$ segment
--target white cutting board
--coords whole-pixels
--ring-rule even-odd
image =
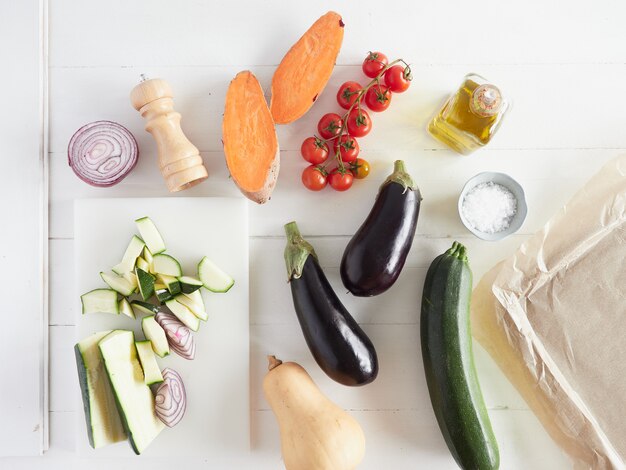
[[[75,201],[75,289],[77,341],[97,331],[112,329],[134,329],[136,339],[143,339],[139,315],[135,321],[123,315],[99,314],[81,315],[80,294],[99,287],[106,287],[99,275],[100,271],[107,270],[120,261],[133,234],[138,234],[134,220],[148,215],[157,226],[167,246],[167,252],[179,260],[185,274],[197,276],[196,265],[205,254],[235,279],[235,284],[225,295],[202,290],[209,318],[194,335],[196,343],[196,358],[190,362],[173,353],[163,359],[157,358],[161,367],[170,367],[179,372],[185,384],[188,402],[185,416],[176,427],[164,429],[142,456],[151,457],[181,456],[192,457],[212,457],[249,450],[249,320],[248,297],[248,231],[247,204],[244,199],[226,198],[172,198],[88,199]],[[82,457],[136,457],[127,441],[94,450],[89,446],[78,382],[76,378],[76,399],[80,404],[77,450]]]

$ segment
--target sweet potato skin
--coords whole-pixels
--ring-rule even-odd
[[[264,187],[258,191],[247,191],[239,187],[240,191],[249,199],[259,204],[263,204],[269,201],[277,181],[280,167],[280,152],[277,146],[276,154],[270,166]]]
[[[243,194],[249,199],[259,204],[267,202],[270,198],[278,177],[280,165],[280,155],[278,141],[274,124],[261,87],[255,76],[249,71],[242,71],[232,80],[227,93],[222,130],[225,157],[227,166],[233,180]],[[265,167],[254,169],[265,175],[263,183],[251,188],[250,183],[244,181],[245,175],[240,172],[240,165],[254,164],[242,162],[242,152],[252,152],[258,149],[259,145],[258,139],[264,135],[268,138],[268,148],[276,147],[272,158]],[[245,141],[250,135],[250,127],[261,123],[271,125],[271,130],[269,127],[261,130],[258,134],[252,133],[253,140]],[[246,104],[245,109],[245,114],[241,115],[242,110],[237,105],[238,100]]]
[[[344,31],[344,24],[340,15],[334,11],[330,11],[317,20],[286,54],[274,74],[271,89],[271,100],[270,109],[276,124],[287,124],[300,118],[308,111],[325,87],[331,75],[342,44]]]

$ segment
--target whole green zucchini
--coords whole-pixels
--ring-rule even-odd
[[[420,324],[422,353],[427,384],[434,412],[446,443],[458,465],[465,470],[495,470],[499,468],[499,452],[497,442],[493,433],[478,381],[473,358],[469,314],[472,285],[472,274],[468,263],[465,246],[455,241],[451,248],[432,262],[427,273],[423,293]]]

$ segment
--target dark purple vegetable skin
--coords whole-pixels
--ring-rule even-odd
[[[403,268],[414,238],[420,208],[421,194],[419,190],[413,183],[411,177],[405,172],[403,161],[395,161],[394,171],[382,185],[372,209],[364,222],[349,242],[342,257],[340,273],[344,285],[353,295],[362,297],[373,296],[383,293],[395,283]]]
[[[371,341],[343,305],[335,293],[318,263],[315,253],[310,245],[301,238],[296,226],[294,222],[285,226],[288,237],[288,243],[285,253],[294,306],[300,324],[307,344],[318,365],[328,376],[337,382],[349,386],[359,386],[373,382],[378,375],[378,361],[375,349]]]

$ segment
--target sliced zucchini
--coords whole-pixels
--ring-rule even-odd
[[[125,273],[133,271],[137,257],[140,256],[145,246],[145,244],[143,240],[135,235],[134,235],[131,240],[124,254],[122,261],[111,269],[118,275],[122,275]]]
[[[119,302],[119,313],[121,313],[133,319],[137,318],[136,317],[134,312],[129,302],[126,298],[122,298]]]
[[[133,285],[137,290],[138,285],[138,281],[136,276],[134,272],[127,272],[129,273],[124,273],[122,276],[127,280],[129,281],[131,285]]]
[[[140,313],[144,314],[153,315],[159,312],[158,307],[150,303],[134,300],[130,302],[132,308]]]
[[[197,290],[201,288],[203,285],[202,281],[192,277],[188,276],[182,276],[178,278],[181,286],[181,293],[188,294]]]
[[[197,303],[189,297],[183,294],[175,296],[175,300],[186,307],[197,317],[201,320],[205,321],[208,319],[208,315],[204,309],[204,305]]]
[[[123,440],[127,438],[120,416],[116,407],[115,400],[98,348],[98,343],[111,331],[103,331],[94,334],[75,344],[75,353],[87,428],[89,444],[95,449]]]
[[[150,266],[148,262],[143,258],[141,256],[137,258],[135,266],[137,268],[139,268],[146,272],[150,273]]]
[[[164,242],[158,230],[152,220],[148,217],[144,217],[139,219],[135,220],[138,229],[150,252],[154,255],[165,251],[166,247]]]
[[[201,291],[197,290],[188,294],[183,294],[197,304],[202,306],[203,310],[207,310],[206,309],[203,297]]]
[[[149,272],[153,273],[153,256],[147,246],[146,246],[143,251],[142,256],[144,260],[148,263],[149,267],[148,273]]]
[[[180,264],[176,259],[169,255],[165,254],[157,254],[153,256],[153,268],[156,273],[176,277],[182,276],[182,270]]]
[[[158,300],[162,303],[166,302],[166,301],[175,298],[167,288],[162,288],[164,289],[159,289],[155,290],[155,293]]]
[[[136,269],[136,273],[138,281],[139,290],[143,300],[148,300],[154,293],[155,278],[153,275],[138,267]]]
[[[198,265],[198,276],[205,288],[213,292],[220,293],[227,292],[234,284],[234,279],[227,274],[212,262],[209,258],[205,256]]]
[[[151,385],[155,383],[161,382],[164,380],[157,362],[155,354],[150,340],[135,342],[139,359],[143,370],[144,381],[147,385]]]
[[[131,282],[124,277],[114,274],[109,274],[104,272],[100,272],[100,275],[104,282],[112,289],[124,296],[129,296],[136,291],[136,287]]]
[[[144,383],[142,371],[134,341],[133,331],[115,330],[99,342],[99,347],[107,374],[110,382],[123,423],[128,433],[131,445],[136,454],[141,454],[165,427],[156,415],[154,397],[148,385]]]
[[[175,295],[181,293],[181,284],[177,278],[175,277],[162,274],[157,274],[157,278],[159,282],[167,286],[167,288],[172,295]]]
[[[155,321],[154,315],[143,317],[142,322],[142,330],[146,339],[151,342],[154,352],[160,357],[164,357],[168,355],[170,351],[165,332],[161,326]]]
[[[83,314],[94,313],[106,313],[119,314],[119,307],[117,299],[117,291],[110,289],[96,289],[81,295],[82,311]]]
[[[173,299],[165,302],[166,305],[171,312],[185,325],[193,331],[198,331],[200,324],[199,318],[194,315],[187,307]]]

